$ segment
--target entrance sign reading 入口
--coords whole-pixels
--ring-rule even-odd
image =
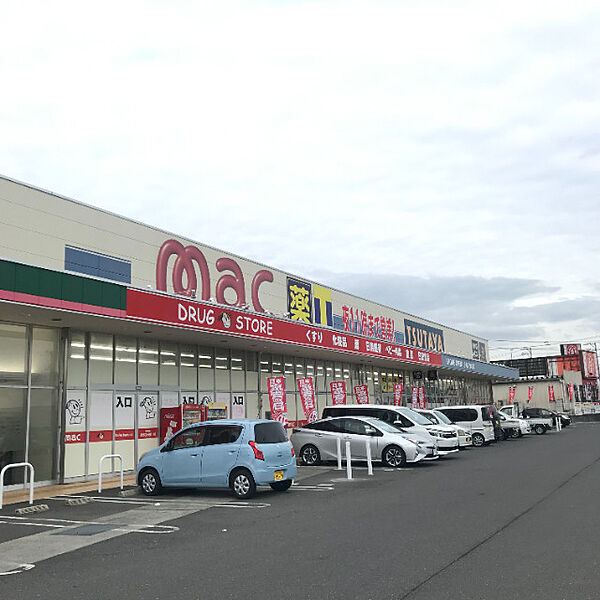
[[[330,382],[330,386],[333,404],[334,405],[345,405],[347,402],[347,398],[346,385],[345,381],[333,381],[335,382]]]
[[[442,356],[438,353],[362,337],[358,335],[348,334],[287,319],[280,319],[267,315],[245,312],[234,308],[220,307],[211,304],[182,299],[145,291],[128,288],[127,293],[127,317],[136,320],[165,324],[247,338],[256,338],[301,346],[331,350],[347,354],[372,356],[422,365],[442,366]]]
[[[399,382],[401,383],[394,383],[393,385],[394,397],[394,405],[397,406],[401,406],[401,400],[403,388],[403,382]]]
[[[305,416],[309,423],[316,421],[318,418],[315,396],[314,385],[312,377],[306,377],[302,378],[298,378],[297,382]]]
[[[114,398],[115,441],[133,440],[135,435],[134,410],[134,394],[129,394],[117,393]]]
[[[359,385],[354,387],[354,391],[357,403],[360,404],[369,404],[369,400],[368,389],[367,385]]]
[[[285,377],[269,377],[267,380],[268,393],[270,402],[271,416],[272,419],[280,422],[285,426],[287,425],[287,411],[285,385]]]
[[[245,395],[242,393],[233,393],[231,401],[231,417],[234,419],[240,419],[245,418]]]

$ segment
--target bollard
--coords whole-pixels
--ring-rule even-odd
[[[337,436],[336,440],[337,458],[337,470],[342,470],[342,459],[341,442],[341,438]]]
[[[345,445],[346,451],[346,462],[347,478],[348,480],[352,480],[352,475],[351,454],[351,445],[349,441],[346,441]]]
[[[561,418],[557,417],[556,422],[556,430],[557,432],[560,431],[560,419]]]
[[[366,454],[368,471],[368,475],[373,475],[372,457],[371,450],[370,442],[370,438],[367,438],[366,442]]]

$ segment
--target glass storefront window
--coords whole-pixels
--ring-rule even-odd
[[[231,350],[231,383],[233,391],[245,391],[245,355],[244,351],[236,350]]]
[[[217,349],[215,355],[215,365],[216,389],[222,391],[230,391],[229,364],[229,351],[225,349]]]
[[[69,343],[67,372],[68,384],[69,387],[81,387],[87,385],[87,349],[85,335],[83,332],[71,331]]]
[[[39,481],[48,481],[52,479],[56,470],[56,435],[58,427],[58,395],[56,389],[31,389],[30,398],[29,459],[35,469],[35,478]]]
[[[89,356],[89,362],[90,382],[93,384],[112,384],[113,380],[113,336],[109,334],[92,333],[90,337]]]
[[[59,350],[59,330],[55,329],[40,328],[34,327],[32,334],[31,380],[32,385],[45,386],[56,386],[58,382]]]
[[[160,377],[159,381],[161,385],[177,386],[179,383],[179,366],[178,345],[173,343],[165,342],[160,342]]]
[[[213,349],[209,347],[199,347],[198,352],[198,388],[200,392],[208,392],[212,393],[214,389],[214,366]]]
[[[140,340],[139,347],[138,370],[138,381],[140,385],[154,386],[158,386],[158,343],[153,340]]]
[[[121,336],[115,336],[115,384],[120,384],[128,386],[134,386],[137,382],[137,370],[136,366],[137,360],[137,340],[135,337]]]
[[[0,388],[0,469],[9,463],[21,462],[25,461],[26,413],[26,389]],[[5,485],[23,482],[23,469],[8,469],[5,475]]]
[[[27,385],[27,330],[25,326],[21,326],[5,324],[0,324],[0,384],[19,385]]]
[[[246,390],[258,390],[258,378],[257,361],[257,357],[256,353],[252,352],[246,352]]]
[[[197,362],[196,347],[192,345],[180,345],[180,365],[181,387],[185,389],[196,390],[197,388]]]

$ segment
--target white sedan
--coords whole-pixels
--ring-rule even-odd
[[[435,410],[427,410],[419,409],[418,412],[430,419],[432,423],[442,425],[450,426],[454,428],[458,434],[459,446],[459,450],[471,446],[472,446],[471,432],[463,427],[453,424],[445,414]]]
[[[424,459],[430,452],[438,453],[434,443],[418,439],[411,440],[406,434],[401,434],[398,429],[383,421],[370,417],[348,416],[323,419],[292,430],[291,441],[295,451],[302,463],[310,466],[317,465],[323,461],[332,461],[337,459],[338,438],[344,455],[345,453],[345,442],[350,441],[352,459],[365,460],[367,455],[366,445],[370,445],[372,460],[381,462],[390,467],[401,467],[408,463],[415,463]]]

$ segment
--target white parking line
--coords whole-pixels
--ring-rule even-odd
[[[17,574],[34,568],[36,566],[33,564],[21,564],[11,563],[7,561],[0,560],[0,569],[9,569],[7,570],[0,570],[0,576]]]
[[[32,519],[27,520],[27,517],[20,517],[6,516],[0,518],[0,524],[7,524],[33,526],[40,527],[60,529],[77,526],[86,525],[110,525],[110,523],[95,521],[86,521],[48,518]],[[179,530],[178,527],[166,525],[143,525],[137,524],[135,525],[122,525],[113,529],[113,531],[121,531],[125,533],[136,533],[157,534],[172,533]]]
[[[200,509],[216,507],[219,508],[263,508],[270,507],[271,503],[257,502],[231,501],[223,501],[221,500],[214,502],[207,500],[196,500],[192,498],[164,498],[159,496],[152,499],[138,498],[113,498],[98,496],[91,496],[94,502],[140,506],[146,506],[160,509],[161,507],[170,509],[177,507],[191,508],[196,507]],[[59,496],[46,499],[49,500],[63,500],[67,498],[81,498],[90,496],[64,495]]]

